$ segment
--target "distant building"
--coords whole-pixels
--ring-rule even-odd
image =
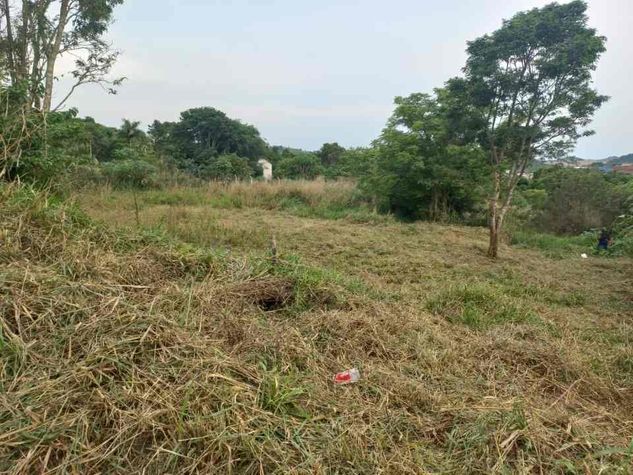
[[[267,160],[263,159],[259,159],[257,163],[262,167],[263,173],[263,177],[265,181],[270,181],[274,178],[273,177],[272,163]]]
[[[629,175],[633,175],[633,164],[624,164],[622,165],[615,165],[612,167],[612,171],[616,173],[619,173]]]

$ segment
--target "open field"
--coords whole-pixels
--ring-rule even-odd
[[[77,204],[89,215],[22,189],[2,190],[3,249],[0,255],[3,323],[0,344],[0,470],[12,473],[104,473],[120,471],[162,473],[629,473],[633,462],[633,265],[632,259],[580,258],[576,251],[552,257],[540,250],[503,246],[501,260],[491,262],[485,255],[487,235],[484,229],[424,223],[407,224],[374,214],[356,199],[349,184],[280,184],[268,187],[264,184],[129,193],[104,190],[76,195]],[[337,387],[330,382],[335,371],[358,366],[363,379],[356,385]],[[271,264],[271,236],[277,240],[279,263]]]

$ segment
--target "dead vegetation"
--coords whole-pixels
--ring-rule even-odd
[[[283,214],[189,209],[198,219],[169,228],[108,229],[85,218],[80,211],[25,188],[2,188],[0,215],[3,242],[0,252],[0,473],[629,473],[633,457],[633,396],[630,281],[631,261],[590,259],[583,263],[547,260],[534,251],[512,251],[506,260],[492,265],[484,258],[485,236],[477,230],[391,223],[376,225],[303,219]],[[126,210],[112,196],[90,212],[113,223],[124,224]],[[336,387],[330,382],[334,372],[358,366],[363,378],[356,386]],[[283,258],[273,267],[267,254],[266,226],[276,227]],[[144,224],[159,223],[166,210],[160,206],[143,209]],[[430,238],[445,235],[454,241],[439,254]],[[595,275],[601,279],[601,289],[587,295]],[[216,228],[204,225],[211,212]],[[181,234],[170,232],[185,225],[191,229]]]

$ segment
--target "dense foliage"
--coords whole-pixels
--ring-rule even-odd
[[[320,160],[316,154],[300,150],[285,148],[277,156],[275,161],[276,167],[276,176],[280,178],[293,179],[314,179],[323,173],[324,169]]]
[[[203,166],[199,169],[199,177],[206,179],[213,179],[222,181],[226,181],[244,179],[250,177],[253,173],[253,169],[250,165],[248,159],[234,154],[222,155],[218,156],[207,165]]]
[[[578,234],[589,229],[608,228],[614,223],[617,217],[627,212],[627,197],[631,197],[633,181],[624,175],[606,174],[590,169],[574,169],[558,167],[550,167],[539,170],[535,175],[529,189],[533,191],[541,191],[543,195],[531,194],[531,204],[535,211],[532,224],[541,230],[558,234]]]
[[[489,206],[490,243],[488,253],[492,257],[497,257],[499,236],[505,217],[511,206],[515,189],[529,164],[539,156],[559,156],[569,151],[580,137],[592,134],[586,129],[595,111],[607,100],[592,88],[592,74],[601,55],[605,50],[605,39],[588,26],[587,5],[583,0],[577,0],[564,4],[553,3],[541,8],[519,13],[504,22],[501,28],[468,44],[468,57],[465,69],[465,79],[452,80],[463,93],[465,109],[471,108],[479,114],[483,123],[480,133],[481,145],[485,149],[493,170]]]
[[[381,136],[375,143],[373,162],[361,172],[361,187],[373,193],[377,206],[406,218],[446,219],[450,217],[460,217],[479,210],[485,189],[482,185],[488,172],[480,148],[473,144],[468,129],[463,128],[463,121],[455,121],[453,115],[453,98],[448,90],[438,90],[434,96],[416,94],[403,98],[396,98],[396,108]]]
[[[17,179],[60,190],[64,187],[108,182],[116,186],[135,186],[146,187],[154,182],[159,166],[148,138],[138,127],[138,123],[124,121],[120,129],[104,126],[89,118],[79,118],[75,109],[62,112],[53,112],[42,114],[30,111],[25,102],[27,91],[21,87],[8,86],[0,89],[0,103],[4,112],[0,117],[0,136],[3,142],[2,173],[10,179]]]
[[[240,177],[251,174],[245,173],[244,160],[230,160],[224,159],[220,163],[216,163],[220,156],[233,155],[246,159],[254,174],[257,169],[257,160],[267,155],[268,147],[255,127],[230,118],[224,113],[211,107],[203,107],[188,110],[182,113],[178,122],[163,122],[155,121],[150,128],[150,134],[154,141],[158,152],[170,158],[178,168],[201,178],[224,178],[229,175]]]
[[[631,180],[610,174],[605,164],[625,163],[629,157],[608,160],[592,171],[544,167],[528,182],[523,173],[537,169],[534,159],[558,156],[568,150],[578,138],[591,132],[585,130],[593,113],[606,99],[591,88],[591,74],[604,48],[604,39],[587,25],[586,3],[578,0],[563,5],[555,4],[517,14],[496,31],[469,43],[464,78],[454,78],[430,94],[417,93],[395,99],[395,109],[378,139],[369,148],[345,148],[335,142],[324,143],[317,152],[267,144],[254,126],[241,122],[210,106],[184,110],[177,122],[154,122],[146,133],[138,121],[124,119],[119,128],[102,125],[91,118],[79,118],[76,110],[43,114],[35,109],[47,92],[33,89],[37,84],[19,79],[24,59],[12,43],[1,46],[12,53],[0,59],[0,139],[2,143],[2,172],[5,177],[61,188],[106,183],[118,188],[155,188],[175,177],[175,182],[209,180],[226,181],[258,179],[263,174],[258,159],[270,160],[275,179],[350,179],[357,184],[357,197],[375,210],[403,218],[483,224],[488,217],[491,232],[490,255],[494,255],[505,214],[511,210],[513,228],[568,235],[606,227],[621,237],[630,232]],[[70,3],[86,26],[67,21],[70,35],[96,34],[92,47],[98,47],[113,9],[120,1]],[[102,81],[116,56],[100,49],[103,68],[91,79]],[[38,29],[32,24],[30,34]]]

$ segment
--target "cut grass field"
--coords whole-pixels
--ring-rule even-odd
[[[625,258],[580,257],[576,250],[551,257],[544,250],[503,246],[500,261],[486,259],[486,234],[484,229],[424,223],[407,224],[374,214],[355,198],[351,184],[308,183],[238,184],[134,193],[100,190],[77,195],[75,208],[21,188],[2,189],[3,246],[0,254],[2,301],[0,392],[0,473],[590,473],[630,473],[633,462],[633,260]],[[334,372],[358,366],[362,381],[343,388],[331,384]],[[272,235],[277,241],[278,262],[273,266],[270,251]]]

